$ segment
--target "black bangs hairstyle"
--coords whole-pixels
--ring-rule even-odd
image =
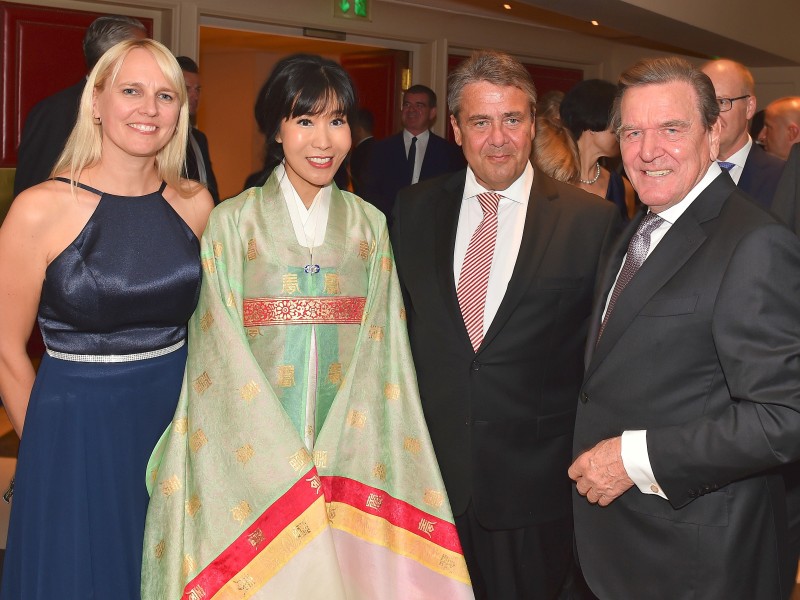
[[[560,115],[562,123],[571,133],[576,142],[584,131],[604,131],[610,128],[610,116],[615,97],[617,93],[617,86],[609,81],[597,79],[590,79],[579,82],[566,93],[560,105]]]
[[[353,123],[356,117],[357,103],[353,84],[347,72],[337,63],[317,55],[295,54],[280,60],[259,92],[254,110],[259,129],[265,137],[265,173],[270,173],[284,158],[282,145],[275,140],[283,121],[305,115],[318,115],[332,108],[333,114],[344,117],[348,123]]]

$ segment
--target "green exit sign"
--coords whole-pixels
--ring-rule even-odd
[[[370,16],[370,0],[333,0],[334,4],[334,17],[357,19],[362,20],[369,20]]]

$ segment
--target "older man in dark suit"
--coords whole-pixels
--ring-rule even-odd
[[[701,70],[712,80],[720,110],[720,146],[718,160],[721,168],[728,171],[731,177],[740,189],[751,196],[764,208],[770,208],[784,164],[783,160],[764,151],[761,147],[754,143],[748,132],[748,124],[756,112],[757,103],[753,76],[745,66],[735,61],[721,59],[706,63]]]
[[[619,133],[623,162],[638,195],[647,208],[633,223],[603,270],[590,328],[586,367],[576,422],[574,448],[577,458],[568,471],[577,484],[574,505],[576,548],[587,582],[600,599],[729,600],[786,600],[795,573],[786,555],[786,509],[782,479],[774,467],[800,458],[800,239],[749,200],[716,163],[720,138],[719,105],[710,79],[681,58],[644,60],[622,74],[613,123]]]
[[[76,84],[42,100],[33,107],[27,117],[22,132],[14,183],[14,197],[25,189],[49,179],[51,171],[64,148],[76,121],[79,101],[85,85],[85,78]],[[135,18],[117,15],[107,15],[95,19],[90,25],[84,37],[83,48],[87,69],[91,70],[106,50],[122,41],[133,38],[143,38],[147,36],[147,31],[143,24]]]
[[[454,514],[475,591],[478,599],[556,599],[571,566],[572,528],[568,468],[575,411],[583,364],[583,349],[599,257],[617,231],[620,213],[608,202],[534,171],[528,160],[534,131],[535,88],[524,66],[503,53],[481,52],[464,62],[451,74],[448,96],[454,130],[469,165],[467,169],[410,187],[398,194],[392,238],[406,307],[410,337],[426,419]]]
[[[437,98],[433,90],[423,85],[414,85],[404,92],[401,117],[403,128],[401,132],[373,144],[368,166],[364,198],[384,212],[390,222],[395,199],[399,190],[410,185],[443,174],[460,170],[464,167],[464,158],[458,147],[429,131],[437,115]]]

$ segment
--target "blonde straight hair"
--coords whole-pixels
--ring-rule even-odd
[[[182,179],[181,174],[184,167],[189,123],[188,106],[188,97],[181,69],[171,52],[163,44],[151,39],[131,39],[119,43],[112,47],[102,56],[89,75],[80,100],[77,120],[64,149],[54,167],[50,177],[67,170],[72,184],[78,181],[83,170],[98,163],[101,157],[102,145],[102,124],[94,121],[93,114],[94,95],[113,85],[124,60],[132,49],[141,48],[151,53],[165,77],[175,91],[180,108],[176,129],[171,139],[156,155],[155,164],[159,177],[186,198],[197,190],[197,185],[192,185]]]

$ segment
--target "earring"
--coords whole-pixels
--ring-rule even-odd
[[[101,117],[97,116],[99,117],[93,117],[93,120],[96,125],[100,125],[102,124],[102,120]]]

